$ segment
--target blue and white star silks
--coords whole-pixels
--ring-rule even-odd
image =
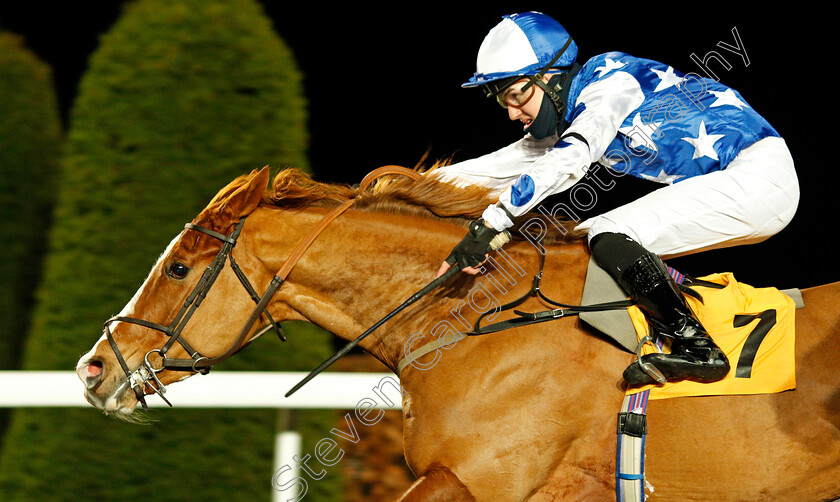
[[[660,92],[673,86],[677,86],[683,81],[683,77],[675,73],[673,68],[669,67],[664,71],[655,68],[651,68],[651,71],[659,77],[660,80],[653,92]]]
[[[717,153],[714,148],[716,142],[726,135],[718,134],[713,135],[707,134],[705,123],[701,121],[699,128],[697,137],[686,137],[680,138],[691,144],[695,149],[692,159],[699,159],[704,157],[708,157],[714,160],[719,160]]]
[[[714,103],[711,104],[711,107],[725,106],[728,105],[734,106],[739,109],[742,109],[749,106],[746,103],[740,100],[732,89],[728,89],[722,92],[718,91],[709,91],[717,98]]]
[[[534,180],[525,173],[518,178],[511,187],[511,198],[510,200],[513,205],[518,207],[529,203],[533,198],[535,191],[535,187]]]
[[[610,59],[611,58],[605,58],[603,62],[603,66],[596,67],[594,71],[596,73],[601,77],[605,75],[613,70],[622,68],[627,65],[624,63]]]
[[[646,174],[641,174],[640,177],[647,180],[665,184],[672,184],[685,176],[679,175],[671,175],[666,173],[663,169],[659,174],[655,176]]]
[[[630,142],[630,147],[636,149],[646,146],[655,151],[655,140],[662,136],[659,127],[664,121],[655,121],[648,123],[643,122],[640,112],[632,115],[632,121],[630,125],[619,128],[619,132],[625,135]]]
[[[584,64],[574,81],[570,92],[567,119],[570,123],[587,108],[586,97],[588,87],[622,72],[636,80],[644,97],[643,102],[625,118],[601,159],[601,163],[625,174],[669,184],[725,168],[739,152],[762,138],[780,135],[765,119],[756,113],[736,91],[710,79],[691,74],[686,75],[667,65],[617,52],[595,56]]]
[[[741,151],[767,137],[780,137],[776,130],[749,105],[738,92],[710,79],[694,74],[684,74],[667,65],[617,52],[594,57],[582,65],[569,86],[565,118],[568,125],[560,142],[553,138],[538,140],[527,134],[520,140],[495,152],[449,166],[444,171],[444,176],[486,186],[498,192],[498,200],[505,210],[491,204],[484,216],[499,231],[512,225],[509,215],[517,218],[531,211],[548,196],[571,189],[587,177],[587,168],[596,161],[616,172],[669,185],[726,168]]]

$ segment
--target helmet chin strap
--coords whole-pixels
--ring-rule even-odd
[[[557,135],[562,135],[567,126],[565,118],[566,106],[566,100],[568,96],[571,81],[581,68],[580,64],[574,63],[567,68],[563,72],[551,77],[548,83],[543,81],[543,77],[547,74],[554,64],[565,52],[574,40],[570,36],[565,44],[543,68],[536,74],[530,77],[529,82],[522,87],[522,92],[526,91],[529,87],[535,84],[540,87],[548,98],[553,104],[556,111],[556,129],[542,137],[547,137],[556,131]],[[545,102],[542,103],[538,116],[542,115],[545,108]],[[543,126],[549,128],[551,126]]]
[[[533,137],[538,140],[550,137],[556,132],[560,133],[557,129],[562,108],[558,108],[558,104],[551,99],[547,92],[542,96],[540,107],[537,114],[527,129],[527,132]],[[549,83],[550,86],[559,79],[560,75],[552,77]]]
[[[561,136],[568,125],[565,118],[566,112],[566,104],[572,80],[581,68],[579,64],[575,63],[566,71],[556,75],[552,75],[547,83],[541,79],[534,82],[545,92],[538,115],[529,130],[535,138],[542,139],[556,133]],[[549,103],[553,104],[553,111],[550,107]],[[553,115],[548,117],[545,115]]]

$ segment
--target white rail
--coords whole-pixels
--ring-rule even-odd
[[[285,398],[283,394],[308,374],[304,372],[257,372],[218,371],[205,375],[198,375],[168,386],[166,396],[176,407],[205,408],[309,408],[354,409],[358,406],[365,408],[401,409],[401,391],[397,377],[389,373],[360,373],[326,372],[320,374],[289,398]],[[0,407],[92,407],[83,397],[84,386],[73,371],[0,371]],[[283,473],[282,481],[295,480],[300,474],[294,458],[301,455],[301,437],[296,431],[277,431],[275,439],[274,470]],[[167,407],[157,395],[146,397],[149,407]],[[272,495],[272,501],[288,500],[278,489],[278,482]]]
[[[285,399],[284,394],[308,373],[302,372],[260,372],[216,371],[206,375],[198,375],[168,386],[166,396],[177,407],[208,408],[309,408],[354,409],[362,399],[373,399],[377,404],[374,408],[401,409],[399,381],[395,375],[388,373],[364,373],[326,372],[319,375],[290,397]],[[0,407],[90,407],[83,396],[83,384],[73,371],[0,371]],[[148,396],[149,407],[166,407],[158,396]]]

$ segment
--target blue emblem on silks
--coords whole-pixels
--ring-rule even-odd
[[[535,191],[535,184],[533,180],[529,175],[523,174],[517,179],[511,187],[511,203],[515,206],[522,206],[528,203],[533,198]]]

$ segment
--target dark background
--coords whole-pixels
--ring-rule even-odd
[[[732,270],[740,280],[758,286],[807,287],[840,279],[834,263],[836,169],[828,119],[835,114],[836,73],[827,41],[832,29],[824,12],[777,10],[766,5],[752,10],[724,5],[666,4],[658,10],[648,4],[622,3],[617,6],[569,7],[557,2],[472,3],[466,4],[402,3],[376,8],[356,3],[261,1],[278,32],[294,52],[305,79],[311,134],[309,157],[316,179],[356,184],[371,169],[387,164],[415,165],[427,150],[433,159],[453,155],[458,161],[494,150],[521,136],[518,125],[508,122],[504,111],[477,92],[459,87],[474,72],[476,52],[486,32],[499,21],[502,14],[537,9],[558,19],[578,42],[580,63],[599,53],[616,50],[666,63],[684,72],[700,71],[689,57],[717,50],[732,65],[730,70],[716,66],[720,81],[739,90],[751,105],[766,117],[788,142],[799,170],[802,195],[798,214],[789,227],[766,243],[678,259],[671,263],[690,275]],[[27,47],[52,66],[65,128],[78,81],[99,38],[117,18],[122,1],[1,3],[0,28],[25,36]],[[715,47],[719,41],[734,44],[731,28],[736,27],[751,63],[747,67],[737,54]]]

